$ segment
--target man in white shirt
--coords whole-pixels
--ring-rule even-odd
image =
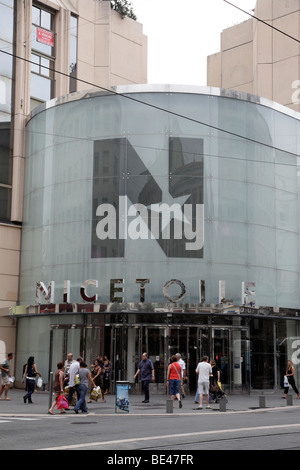
[[[69,405],[72,399],[72,398],[75,391],[76,390],[78,401],[79,399],[79,391],[77,386],[75,382],[75,378],[78,373],[79,375],[80,363],[84,359],[80,356],[77,360],[72,363],[69,369],[69,393],[67,399]]]
[[[202,409],[203,394],[204,395],[206,395],[206,408],[211,408],[209,405],[209,389],[210,377],[212,374],[212,368],[209,362],[208,361],[208,357],[204,356],[202,360],[198,365],[196,370],[196,374],[198,374],[198,381],[199,397],[200,401],[199,402],[199,407],[196,409]]]
[[[186,365],[184,361],[182,360],[181,355],[180,353],[176,353],[177,361],[180,364],[181,368],[181,379],[180,394],[182,398],[185,398],[184,387],[184,382],[185,382],[187,378],[186,373]]]

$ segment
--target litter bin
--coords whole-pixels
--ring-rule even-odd
[[[125,381],[117,381],[116,384],[116,396],[115,409],[115,413],[117,413],[119,409],[121,411],[129,412],[129,404],[130,406],[129,397],[129,391],[131,387],[130,386],[129,382]]]

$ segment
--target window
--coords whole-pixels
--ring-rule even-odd
[[[11,191],[11,169],[10,146],[10,123],[0,123],[0,221],[10,221],[10,213]]]
[[[71,15],[70,20],[70,63],[69,68],[70,78],[70,82],[69,89],[70,93],[75,92],[77,89],[77,84],[76,80],[77,74],[77,47],[78,25],[78,20],[76,16]]]
[[[55,58],[54,23],[55,17],[53,13],[42,9],[36,6],[32,6],[32,54],[31,58],[32,62],[31,69],[31,97],[35,100],[44,102],[54,97],[54,72]]]

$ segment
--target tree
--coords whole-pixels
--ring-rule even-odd
[[[122,19],[127,16],[128,17],[134,20],[137,20],[137,18],[133,11],[132,4],[127,0],[111,0],[111,8],[116,11],[120,14]]]

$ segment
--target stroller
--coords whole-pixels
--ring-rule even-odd
[[[226,399],[226,395],[222,389],[222,387],[221,382],[217,381],[215,384],[215,382],[210,384],[210,394],[214,402],[215,403],[219,403],[220,399],[225,397]],[[226,404],[228,402],[227,398],[226,400]]]

